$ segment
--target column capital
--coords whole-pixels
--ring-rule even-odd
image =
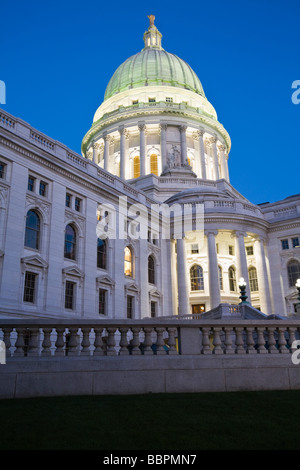
[[[207,229],[205,230],[204,231],[204,235],[207,236],[211,235],[216,236],[218,235],[218,230],[216,229]]]
[[[119,126],[118,131],[120,134],[121,135],[125,135],[125,132],[126,130],[124,126]]]
[[[213,136],[209,138],[209,141],[214,144],[216,144],[217,140],[218,140],[217,136]]]
[[[138,122],[138,127],[140,132],[146,131],[146,126],[144,122]]]
[[[218,147],[220,151],[224,152],[226,150],[226,146],[223,144],[219,144]]]
[[[160,122],[159,126],[161,130],[162,130],[166,131],[168,126],[168,124],[164,122]]]
[[[183,132],[185,132],[187,129],[187,125],[183,124],[182,124],[178,127],[180,127],[180,131]]]
[[[203,137],[204,133],[205,133],[205,129],[203,127],[199,127],[198,132],[197,130],[199,137]]]
[[[247,232],[244,232],[241,230],[242,231],[236,230],[232,232],[232,235],[238,238],[242,238],[241,237],[243,238],[247,237]]]

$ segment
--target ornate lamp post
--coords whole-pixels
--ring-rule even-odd
[[[245,278],[240,278],[239,281],[238,285],[240,290],[240,294],[241,294],[239,298],[241,299],[241,304],[245,303],[249,303],[245,300],[249,297],[246,294],[246,285],[247,285],[244,279]]]

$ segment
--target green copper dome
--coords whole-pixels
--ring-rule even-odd
[[[161,46],[161,34],[154,25],[154,17],[150,17],[150,26],[144,35],[145,48],[140,52],[130,57],[122,64],[117,69],[110,80],[106,89],[104,100],[105,100],[120,92],[137,87],[167,85],[187,89],[199,94],[205,96],[200,80],[190,66],[183,60],[171,53],[166,52]]]

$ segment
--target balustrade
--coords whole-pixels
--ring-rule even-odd
[[[295,350],[294,341],[300,339],[300,322],[296,320],[202,320],[171,320],[162,318],[152,321],[145,320],[124,322],[115,320],[91,323],[86,321],[78,322],[73,321],[67,322],[60,320],[58,325],[50,321],[37,321],[35,325],[32,320],[0,320],[0,339],[4,341],[6,349],[6,357],[10,359],[19,358],[55,357],[72,357],[89,356],[93,357],[116,356],[161,356],[181,354],[191,354],[189,332],[193,333],[190,338],[199,342],[194,354],[209,355],[290,354]],[[181,328],[185,328],[185,335],[180,334]]]

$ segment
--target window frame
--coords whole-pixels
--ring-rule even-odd
[[[38,274],[32,271],[25,271],[24,283],[23,296],[23,302],[32,304],[36,304],[37,296],[37,278]],[[29,286],[26,286],[27,280],[27,276],[30,275],[33,277],[34,284],[33,287]],[[26,293],[26,289],[32,291],[30,298],[32,298],[32,300],[27,300],[29,299],[25,298],[27,294]]]
[[[27,210],[25,225],[24,246],[25,248],[33,250],[40,251],[41,231],[41,217],[39,212],[34,208]],[[38,226],[37,228],[31,227],[33,226],[28,225],[29,217],[29,213],[35,214],[36,217],[38,221]],[[30,244],[27,244],[27,239],[31,238],[27,236],[33,232],[35,235],[35,246],[31,246]]]
[[[68,279],[65,282],[65,288],[64,303],[64,307],[67,311],[68,310],[74,311],[76,306],[76,282],[75,282]],[[72,286],[72,292],[71,303],[71,307],[68,306],[67,301],[68,297],[70,297],[70,296],[67,291],[68,291],[68,286]]]
[[[199,291],[204,291],[204,274],[202,266],[198,264],[194,264],[190,269],[190,289],[192,292]],[[197,275],[195,275],[195,269],[197,269]]]
[[[72,223],[70,223],[65,226],[64,246],[64,258],[72,261],[76,261],[77,257],[77,238],[78,240],[77,234],[77,230],[74,224]],[[72,229],[74,232],[74,241],[68,240],[66,238],[67,233],[67,229],[68,227],[72,228]],[[69,252],[74,254],[67,257],[68,251],[66,250],[67,244],[71,244],[73,249]]]

